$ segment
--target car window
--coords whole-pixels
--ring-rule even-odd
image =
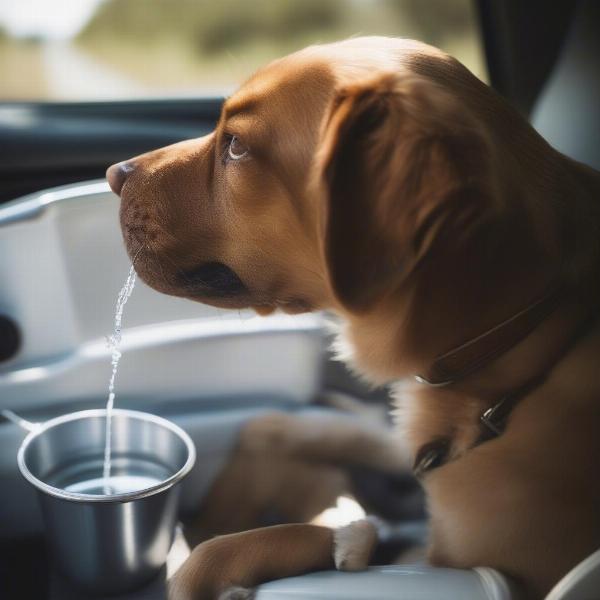
[[[474,3],[470,0],[284,0],[151,0],[0,0],[0,101],[26,100],[73,101],[228,94],[244,77],[265,62],[310,44],[369,34],[414,37],[441,47],[457,57],[482,79],[486,77]]]

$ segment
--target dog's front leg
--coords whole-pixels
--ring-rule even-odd
[[[169,600],[231,600],[252,597],[251,589],[262,582],[337,567],[342,570],[359,570],[366,567],[377,540],[376,529],[368,520],[356,522],[337,530],[308,524],[296,524],[273,526],[214,538],[197,546],[187,560],[169,583]]]

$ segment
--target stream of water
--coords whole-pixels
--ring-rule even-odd
[[[136,277],[136,273],[132,264],[127,278],[118,296],[116,305],[113,334],[108,339],[109,348],[111,352],[111,358],[112,370],[108,390],[108,398],[106,408],[106,421],[105,446],[103,470],[104,494],[108,495],[115,493],[110,483],[111,477],[111,447],[112,413],[115,396],[115,381],[119,363],[121,357],[120,346],[122,337],[121,333],[122,329],[122,318],[124,307],[132,292],[135,285]]]

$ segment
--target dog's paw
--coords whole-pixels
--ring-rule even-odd
[[[219,595],[218,600],[253,600],[254,596],[254,590],[237,586],[228,588]]]
[[[334,534],[334,561],[337,569],[343,571],[357,571],[365,569],[368,565],[371,556],[377,542],[377,530],[375,525],[371,520],[363,519],[365,520],[356,521],[349,524],[336,530]]]

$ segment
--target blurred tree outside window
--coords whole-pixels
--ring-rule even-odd
[[[95,100],[228,94],[260,65],[310,44],[328,42],[359,35],[384,35],[416,38],[440,47],[457,57],[480,78],[486,78],[480,35],[473,0],[19,0],[0,0],[0,101],[37,100]]]

